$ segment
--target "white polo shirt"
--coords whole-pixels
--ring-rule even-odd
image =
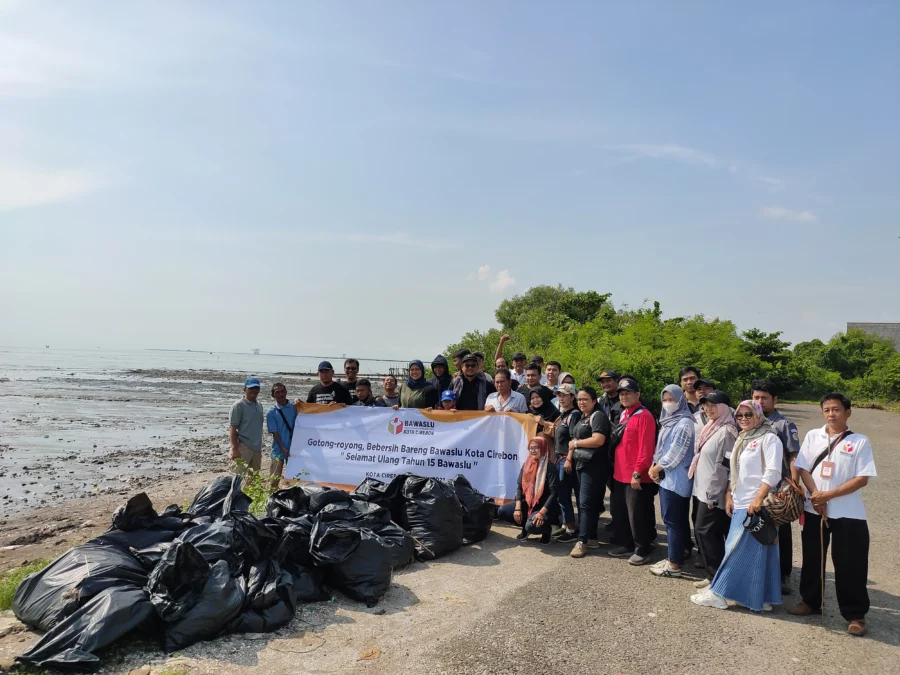
[[[870,440],[862,434],[850,433],[835,446],[830,459],[835,465],[832,478],[822,478],[822,462],[812,473],[812,477],[819,491],[832,490],[858,476],[877,476]],[[825,426],[807,433],[795,462],[795,468],[809,471],[818,456],[828,448],[829,440]],[[828,518],[846,518],[866,520],[866,511],[862,500],[861,489],[853,493],[835,498],[826,503],[826,514]],[[810,513],[816,513],[808,499],[804,509]],[[827,457],[822,461],[829,461]]]

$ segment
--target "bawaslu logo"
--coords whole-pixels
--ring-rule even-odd
[[[398,417],[396,417],[388,423],[388,430],[390,434],[394,435],[398,435],[403,432],[404,424],[402,420]]]

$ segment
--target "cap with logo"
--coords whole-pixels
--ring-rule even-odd
[[[730,407],[732,404],[730,398],[726,392],[719,390],[715,390],[703,396],[699,399],[700,404],[708,402],[715,404],[724,404]]]
[[[475,362],[477,365],[477,358],[474,354],[470,353],[467,353],[462,359],[463,363],[471,361]]]
[[[573,396],[577,395],[577,390],[575,386],[570,383],[565,383],[558,386],[557,393],[563,393],[568,394]]]
[[[526,356],[523,352],[519,351],[521,352],[517,352],[512,355],[512,360],[514,361],[521,360],[526,360]]]
[[[441,396],[441,401],[456,401],[456,395],[453,390],[444,390]]]
[[[620,373],[614,370],[608,369],[609,370],[604,370],[599,374],[598,379],[613,379],[618,380],[620,377]]]
[[[332,364],[328,361],[321,361],[318,366],[317,371],[329,370],[333,370],[333,368]]]
[[[244,384],[244,388],[260,388],[261,384],[260,385],[260,380],[256,377],[250,377],[246,379]]]
[[[640,389],[636,381],[629,379],[623,379],[618,382],[618,392],[623,390],[633,392],[639,392]]]

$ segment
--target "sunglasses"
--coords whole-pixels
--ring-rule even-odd
[[[736,420],[746,419],[749,420],[754,418],[756,416],[752,413],[736,413],[734,416]]]

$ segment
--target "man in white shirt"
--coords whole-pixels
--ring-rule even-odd
[[[484,410],[488,412],[510,412],[527,413],[528,409],[528,403],[523,395],[511,389],[511,375],[509,370],[505,369],[499,369],[494,376],[494,384],[497,390],[487,396]]]
[[[810,431],[806,436],[794,464],[810,495],[805,507],[802,535],[802,564],[800,586],[802,601],[788,613],[801,616],[820,612],[822,604],[823,549],[827,553],[830,540],[834,540],[832,552],[837,600],[841,614],[849,623],[847,632],[859,637],[866,633],[865,617],[870,605],[866,586],[868,569],[869,534],[865,510],[860,491],[876,473],[871,445],[868,438],[849,429],[848,422],[852,412],[850,400],[842,394],[830,393],[821,398],[820,404],[826,423],[824,427]],[[823,515],[826,522],[822,528]]]

